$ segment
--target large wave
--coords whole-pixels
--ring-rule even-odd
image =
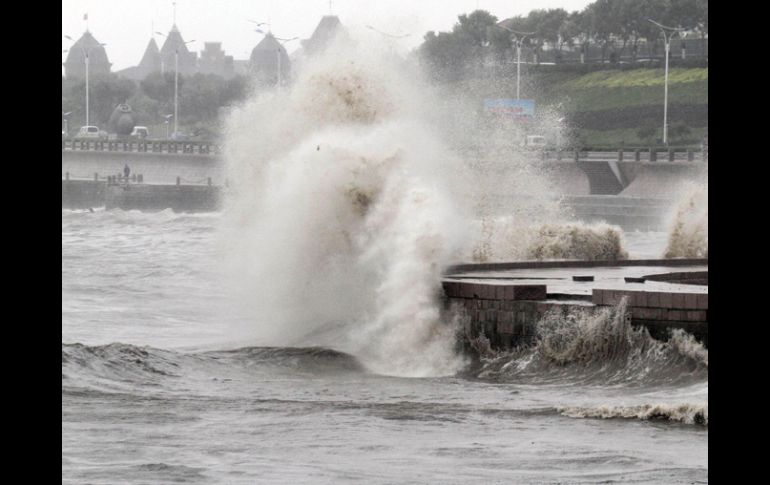
[[[675,329],[667,342],[652,339],[645,327],[630,325],[625,298],[616,306],[598,310],[584,310],[577,308],[549,311],[537,324],[536,337],[531,345],[523,345],[508,352],[496,352],[483,346],[480,367],[472,371],[477,377],[494,380],[539,383],[558,382],[578,384],[625,385],[676,385],[706,381],[708,377],[708,350],[691,335]]]
[[[190,352],[183,352],[119,343],[91,346],[78,343],[70,344],[62,343],[62,391],[98,390],[108,392],[134,392],[138,389],[154,388],[167,390],[173,388],[173,382],[178,381],[185,387],[201,375],[220,375],[235,372],[239,369],[260,368],[273,377],[278,373],[301,374],[337,374],[366,372],[364,368],[355,357],[332,349],[317,347],[299,348],[247,347],[229,350]]]
[[[253,316],[253,327],[243,331],[262,345],[294,345],[298,342],[336,346],[362,357],[370,368],[381,373],[416,376],[453,374],[463,363],[455,353],[452,322],[441,321],[437,299],[442,268],[456,259],[465,243],[463,210],[452,195],[460,163],[424,118],[423,108],[431,104],[430,93],[400,65],[367,49],[339,44],[332,55],[309,60],[291,88],[260,93],[233,114],[227,127],[227,166],[232,188],[226,207],[232,273],[244,305]],[[308,335],[322,335],[334,328],[334,337],[308,342]]]
[[[708,258],[708,185],[707,181],[696,184],[691,184],[686,187],[677,203],[669,224],[669,236],[664,255],[667,258]]]

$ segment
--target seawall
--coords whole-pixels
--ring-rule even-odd
[[[199,185],[160,185],[138,184],[107,184],[105,198],[105,206],[107,210],[111,209],[157,211],[167,209],[171,209],[178,212],[200,212],[215,211],[220,208],[221,193],[222,187]]]
[[[702,283],[707,282],[708,260],[647,260],[636,264],[623,262],[571,261],[561,266],[558,262],[533,262],[511,263],[493,268],[483,265],[460,265],[450,268],[443,282],[444,311],[461,317],[464,323],[462,345],[469,352],[474,352],[474,340],[482,336],[488,340],[493,350],[502,350],[531,343],[536,337],[538,323],[547,312],[574,313],[592,313],[612,305],[617,305],[624,296],[627,302],[627,317],[633,326],[644,326],[653,338],[667,340],[672,329],[681,329],[691,334],[704,345],[708,346],[708,286]]]

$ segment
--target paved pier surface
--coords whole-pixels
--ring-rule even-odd
[[[546,268],[514,269],[499,271],[472,271],[456,273],[445,276],[445,281],[490,284],[533,284],[546,285],[549,294],[557,294],[583,296],[591,296],[593,289],[608,289],[638,291],[663,291],[689,293],[708,293],[708,286],[648,280],[641,282],[625,282],[626,277],[638,278],[649,275],[666,274],[673,271],[670,265],[648,266],[622,266],[622,262],[617,266],[604,267]],[[675,272],[708,272],[708,264],[677,266]],[[593,281],[573,281],[573,276],[593,276]]]
[[[537,324],[547,312],[594,312],[617,304],[625,297],[628,317],[632,325],[646,327],[653,337],[662,340],[669,339],[672,329],[683,329],[708,346],[708,259],[673,260],[586,261],[559,261],[456,265],[449,269],[443,280],[445,310],[465,315],[465,348],[473,351],[475,339],[483,335],[494,349],[505,349],[531,342],[537,334]]]

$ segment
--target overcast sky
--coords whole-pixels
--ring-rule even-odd
[[[177,24],[185,40],[196,40],[190,46],[190,50],[201,51],[205,41],[219,41],[227,54],[239,59],[247,59],[251,50],[262,37],[247,20],[270,22],[275,36],[286,38],[299,37],[304,39],[310,36],[323,15],[329,14],[329,0],[177,0]],[[406,49],[420,45],[424,33],[430,30],[449,30],[456,21],[457,16],[481,8],[489,11],[501,20],[539,8],[563,8],[569,11],[579,10],[592,2],[584,0],[332,0],[332,12],[347,26],[372,26],[384,32],[410,35],[400,42]],[[173,11],[172,0],[62,0],[62,35],[68,35],[76,39],[85,31],[86,24],[82,17],[88,12],[88,28],[100,42],[107,44],[106,50],[114,71],[138,64],[153,30],[167,33],[172,24]],[[287,49],[290,53],[299,46],[298,40],[287,43]],[[67,49],[71,42],[62,37],[62,49]],[[156,35],[156,41],[162,46],[163,37]],[[67,54],[62,53],[62,63]]]

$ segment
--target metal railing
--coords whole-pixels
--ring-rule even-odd
[[[220,153],[220,147],[214,143],[206,142],[182,141],[165,141],[131,140],[124,141],[116,140],[62,139],[62,151],[90,151],[113,152],[153,153],[174,154],[185,154],[208,155]]]
[[[675,162],[682,161],[686,162],[705,161],[708,159],[707,152],[688,149],[684,150],[651,148],[649,149],[643,149],[625,150],[621,149],[613,151],[583,151],[579,150],[567,151],[543,151],[541,155],[543,160],[572,161],[625,161],[668,162]]]

